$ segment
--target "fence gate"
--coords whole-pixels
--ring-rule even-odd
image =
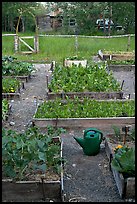
[[[39,42],[37,34],[36,36],[28,36],[20,37],[17,35],[15,35],[14,38],[14,48],[16,53],[19,52],[23,54],[27,54],[38,53],[39,51]],[[31,47],[28,43],[23,40],[25,39],[34,39],[34,48]],[[29,51],[21,51],[21,43],[24,44],[28,49],[29,47]]]

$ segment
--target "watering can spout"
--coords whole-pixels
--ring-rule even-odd
[[[84,139],[83,138],[73,137],[82,148],[84,148]]]

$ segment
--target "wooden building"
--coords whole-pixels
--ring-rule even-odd
[[[59,28],[61,28],[63,25],[63,19],[62,10],[58,9],[56,11],[52,12],[51,12],[48,14],[36,16],[36,19],[38,27],[40,32],[44,32],[56,30]],[[73,18],[70,19],[71,18],[67,18],[69,19],[68,23],[68,26],[71,28],[75,27],[76,20]]]

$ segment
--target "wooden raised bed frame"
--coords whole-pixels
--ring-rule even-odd
[[[22,83],[18,88],[16,91],[17,92],[11,93],[2,93],[2,98],[11,99],[15,98],[13,99],[19,99],[21,95],[20,92],[21,87],[22,89],[26,88],[24,86],[24,82],[22,82]]]
[[[102,50],[99,50],[98,53],[99,58],[102,60],[108,60],[106,59],[115,60],[124,60],[135,59],[135,54],[134,54],[131,52],[116,53],[112,53],[112,54],[108,52],[103,53]]]
[[[113,147],[113,144],[109,142],[108,138],[109,138],[106,134],[105,141],[105,150],[109,161],[110,169],[111,170],[119,192],[120,197],[123,198],[135,198],[135,177],[130,177],[126,179],[124,179],[123,175],[114,169],[112,168],[111,163],[114,153],[114,152],[113,148],[117,146],[119,144],[115,144]],[[108,135],[112,135],[114,134],[110,134]],[[130,142],[129,145],[131,145]],[[127,144],[128,146],[128,141]]]
[[[64,66],[67,67],[72,67],[73,64],[79,66],[81,64],[82,67],[86,67],[87,65],[87,60],[76,60],[78,59],[73,60],[65,59],[64,62]]]
[[[9,100],[14,98],[15,99],[19,99],[21,94],[19,93],[2,93],[2,98],[4,98],[9,99]]]
[[[3,179],[2,182],[2,198],[3,202],[34,202],[42,200],[47,202],[51,199],[54,203],[54,199],[56,203],[57,199],[59,203],[64,201],[64,196],[63,177],[63,164],[61,161],[61,168],[60,179],[55,181],[54,180],[46,181],[47,180],[43,178],[42,177],[40,181],[21,181],[15,182],[10,179]],[[62,159],[62,150],[63,142],[59,140],[61,139],[58,137],[54,137],[53,140],[57,141],[55,142],[60,142],[60,148],[61,146],[60,155]]]
[[[130,125],[135,124],[135,117],[120,117],[102,118],[57,118],[59,119],[55,118],[34,118],[33,116],[32,122],[34,126],[42,127],[43,128],[48,125],[51,125],[55,127],[73,128],[84,128],[93,127],[100,128],[103,130],[110,130],[113,124],[114,124],[120,127],[127,125]]]
[[[56,98],[59,98],[66,99],[66,97],[70,97],[68,98],[73,99],[76,97],[80,98],[81,100],[83,97],[87,97],[93,99],[122,99],[123,97],[123,93],[122,91],[118,92],[69,92],[63,93],[65,92],[61,93],[53,93],[48,91],[47,94],[47,96],[46,96],[48,100],[52,100]]]
[[[81,127],[86,128],[91,127],[95,127],[100,128],[105,130],[109,129],[110,130],[112,129],[112,125],[116,124],[119,128],[120,127],[128,125],[132,125],[135,124],[135,117],[111,117],[93,118],[35,118],[35,115],[39,106],[39,104],[36,108],[34,115],[32,119],[33,126],[34,125],[35,125],[39,127],[44,127],[48,125],[51,125],[55,127],[73,128],[77,128]],[[102,101],[109,101],[109,102],[113,100],[113,99],[111,100],[99,100]],[[63,103],[67,102],[65,101],[67,100],[62,100]],[[127,99],[124,99],[123,101],[127,101]],[[129,100],[134,100],[132,99],[128,99]],[[81,100],[80,100],[81,102],[83,101]],[[120,98],[119,100],[121,101]]]
[[[23,81],[28,82],[28,81],[31,77],[30,73],[29,75],[19,76],[2,76],[5,78],[9,78],[9,77],[18,79],[19,80]]]
[[[135,65],[110,65],[112,64],[108,65],[108,69],[114,71],[133,71],[135,74]]]

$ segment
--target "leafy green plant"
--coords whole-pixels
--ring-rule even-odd
[[[14,62],[12,61],[16,60],[18,59],[12,56],[2,56],[2,64],[4,64],[5,62],[5,64],[9,62]]]
[[[119,137],[120,135],[120,128],[118,126],[114,125],[112,125],[112,129],[113,129],[116,137]]]
[[[53,101],[46,101],[39,105],[34,117],[37,118],[90,118],[94,118],[99,117],[97,118],[106,117],[120,117],[125,116],[125,114],[130,117],[135,115],[135,100],[125,101],[104,101],[92,100],[88,98],[84,98],[82,101],[78,98],[77,97],[73,99],[73,100],[68,98],[64,102],[59,98],[57,98]],[[126,114],[125,112],[126,109]]]
[[[77,67],[76,65],[73,65],[70,69],[67,67],[58,66],[54,69],[52,79],[48,87],[51,91],[56,93],[63,92],[83,92],[87,91],[92,92],[104,92],[109,91],[107,92],[116,91],[120,91],[121,89],[120,85],[116,79],[114,77],[112,71],[108,72],[107,71],[105,64],[99,65],[99,67],[96,63],[95,65],[91,65],[86,68],[84,68],[81,66]]]
[[[9,103],[7,99],[2,99],[2,120],[5,121],[7,119],[8,115],[9,107]]]
[[[59,168],[61,160],[60,153],[60,142],[53,142],[51,134],[45,133],[41,133],[40,129],[36,127],[32,127],[28,129],[23,133],[17,133],[16,131],[12,130],[7,130],[3,128],[2,131],[2,158],[3,172],[3,176],[12,178],[16,180],[22,180],[27,179],[27,175],[36,174],[39,172],[46,173],[47,170],[50,169],[55,172],[58,173]],[[54,130],[54,135],[57,130],[55,128]]]
[[[118,148],[116,149],[114,155],[114,156],[111,163],[112,167],[113,168],[119,172],[123,174],[124,178],[133,177],[135,176],[135,148],[133,148],[126,146],[122,146],[124,147]]]
[[[2,93],[15,93],[17,91],[20,86],[20,81],[18,79],[14,78],[2,78]]]
[[[107,60],[108,65],[112,65],[110,64],[115,65],[132,65],[130,64],[135,65],[135,60]]]
[[[5,57],[3,57],[2,64],[2,73],[4,77],[4,75],[7,76],[19,76],[32,74],[30,73],[35,70],[34,65],[32,63],[24,62],[20,62],[14,61],[14,59],[18,59],[10,56],[9,57],[7,56]]]
[[[61,134],[66,132],[67,131],[63,128],[58,128],[54,129],[56,128],[50,125],[47,125],[47,134],[52,137],[55,137],[60,135]]]

